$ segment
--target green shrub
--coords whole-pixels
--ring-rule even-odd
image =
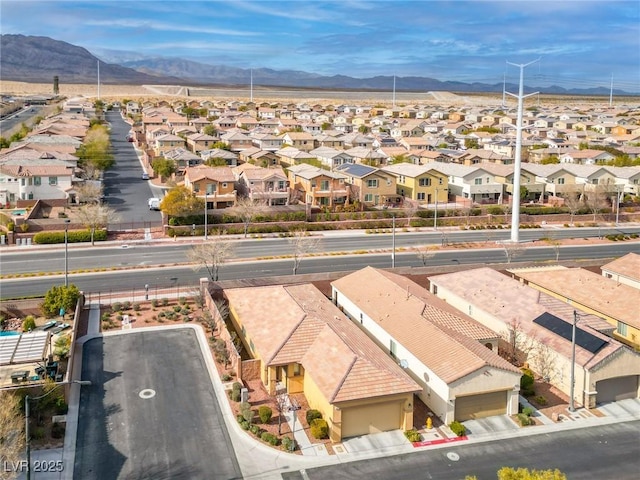
[[[36,324],[35,319],[32,315],[28,315],[23,321],[22,324],[22,328],[23,332],[28,332],[33,330],[36,328]]]
[[[68,411],[68,406],[64,399],[65,398],[59,398],[57,399],[56,400],[55,407],[56,415],[66,415]]]
[[[521,426],[527,426],[531,425],[535,423],[529,416],[524,414],[525,413],[519,413],[517,416]]]
[[[535,381],[534,374],[530,369],[524,367],[521,368],[522,376],[520,380],[520,388],[524,391],[529,390],[533,390],[533,386]]]
[[[162,306],[167,306],[169,302],[169,299],[165,297],[166,298],[162,298],[161,301]]]
[[[252,421],[254,416],[254,412],[250,407],[252,406],[247,402],[245,402],[240,405],[240,409],[241,413],[246,421],[250,423],[252,423]]]
[[[33,240],[33,244],[53,244],[64,243],[64,232],[52,231],[46,232],[39,232],[34,235]],[[79,230],[77,231],[69,231],[67,239],[68,243],[91,242],[91,234],[90,230]],[[107,241],[107,232],[104,230],[96,230],[94,234],[94,241]]]
[[[531,407],[524,407],[522,411],[523,414],[530,417],[534,412],[535,410]]]
[[[457,421],[454,421],[449,424],[449,428],[451,429],[453,433],[460,437],[464,436],[466,432],[466,427],[461,423]]]
[[[226,373],[221,376],[221,380],[224,382],[226,382],[230,381],[233,377],[230,376],[230,375]]]
[[[503,215],[504,213],[504,211],[502,207],[498,206],[491,206],[487,208],[487,213],[491,215]]]
[[[306,413],[306,420],[308,425],[312,425],[311,424],[314,419],[319,419],[323,418],[321,412],[315,409],[309,409]]]
[[[274,446],[275,446],[279,445],[280,441],[277,436],[268,432],[263,432],[260,438],[264,441]]]
[[[547,405],[548,402],[546,398],[542,395],[539,395],[535,397],[534,400],[537,404],[543,406]]]
[[[241,414],[237,414],[236,417],[237,422],[240,423],[241,423],[245,421],[243,416]]]
[[[186,297],[180,297],[179,300],[179,304],[184,306],[185,304],[186,306],[187,301]]]
[[[131,309],[131,302],[129,301],[124,301],[122,304],[122,309],[126,311],[127,310]]]
[[[415,429],[411,429],[404,432],[405,437],[411,442],[417,442],[421,440],[421,436],[419,432]]]
[[[158,305],[158,301],[155,297],[154,299],[152,299],[150,303],[151,303],[152,307],[156,308]]]
[[[141,306],[140,303],[133,303],[132,307],[134,311],[139,312],[141,310]]]
[[[37,427],[33,429],[32,435],[34,439],[43,439],[45,436],[45,431],[44,427]]]
[[[241,398],[241,391],[242,385],[238,382],[236,382],[232,385],[232,389],[230,393],[230,397],[232,401],[239,402]]]
[[[251,425],[249,429],[250,432],[259,437],[264,433],[264,430],[257,425]]]
[[[282,446],[285,451],[292,451],[293,449],[293,441],[290,437],[286,436],[282,438],[281,442]]]
[[[272,409],[265,405],[263,405],[259,407],[258,411],[258,415],[260,419],[263,424],[267,424],[270,420],[272,416]]]
[[[122,310],[122,304],[119,302],[114,302],[111,306],[111,310],[114,312],[118,312]]]
[[[321,418],[317,418],[311,421],[310,427],[310,431],[312,436],[316,439],[323,439],[328,438],[328,431],[329,433],[327,421]]]
[[[240,423],[242,429],[245,430],[249,430],[250,426],[250,423],[246,421],[244,421]]]

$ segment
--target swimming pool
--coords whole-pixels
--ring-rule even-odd
[[[22,333],[15,331],[0,331],[0,337],[7,336],[12,336],[19,335]]]
[[[12,215],[18,216],[22,216],[26,215],[27,211],[26,209],[13,209],[11,212]]]

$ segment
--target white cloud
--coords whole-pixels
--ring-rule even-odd
[[[252,31],[223,29],[201,26],[160,22],[152,20],[126,19],[118,19],[116,20],[89,20],[85,22],[86,25],[119,28],[129,28],[133,29],[140,28],[146,28],[159,31],[171,31],[180,32],[199,33],[220,35],[241,36],[254,36],[262,34]]]

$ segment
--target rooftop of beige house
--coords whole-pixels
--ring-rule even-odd
[[[202,165],[191,167],[187,167],[185,170],[185,179],[187,179],[191,182],[195,182],[204,179],[214,180],[220,182],[235,182],[235,177],[231,168],[222,166],[218,167],[211,167]]]
[[[626,277],[635,281],[640,281],[640,255],[635,253],[628,253],[628,254],[618,258],[602,266],[601,268],[603,272],[609,272],[617,274],[621,276]]]
[[[498,336],[493,332],[436,297],[419,285],[403,276],[370,267],[367,267],[332,282],[333,287],[352,302],[404,347],[445,382],[450,383],[482,368],[491,367],[518,373],[516,368],[475,339],[493,339]]]
[[[549,313],[568,324],[573,324],[573,308],[567,308],[568,304],[524,284],[517,280],[490,268],[484,267],[465,271],[429,277],[430,282],[437,286],[439,290],[445,290],[470,304],[474,310],[482,311],[500,321],[504,326],[504,335],[514,324],[522,329],[527,335],[548,346],[558,354],[571,359],[572,342],[533,322],[543,314]],[[589,327],[594,316],[581,313],[577,328],[602,340],[603,346],[595,353],[576,345],[576,363],[587,368],[593,368],[621,349],[632,352],[621,343]]]
[[[573,302],[606,316],[640,329],[640,290],[634,288],[585,269],[577,268],[564,269],[544,272],[519,270],[517,275],[528,283],[560,296],[567,298]]]
[[[239,318],[256,350],[266,365],[283,365],[295,362],[301,364],[330,403],[419,391],[420,387],[388,356],[383,352],[354,324],[315,287],[309,283],[300,285],[239,288],[225,290],[232,314]]]

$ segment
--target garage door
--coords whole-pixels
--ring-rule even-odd
[[[401,404],[397,402],[391,403],[382,403],[373,405],[358,407],[351,407],[342,410],[342,436],[343,438],[397,429],[401,428]]]
[[[638,375],[633,375],[629,376],[622,376],[596,382],[597,399],[597,403],[603,403],[621,400],[631,398],[636,398],[638,394]]]
[[[466,420],[486,417],[496,415],[506,414],[507,408],[507,391],[494,392],[475,395],[456,397],[455,404],[455,420],[462,421]]]

